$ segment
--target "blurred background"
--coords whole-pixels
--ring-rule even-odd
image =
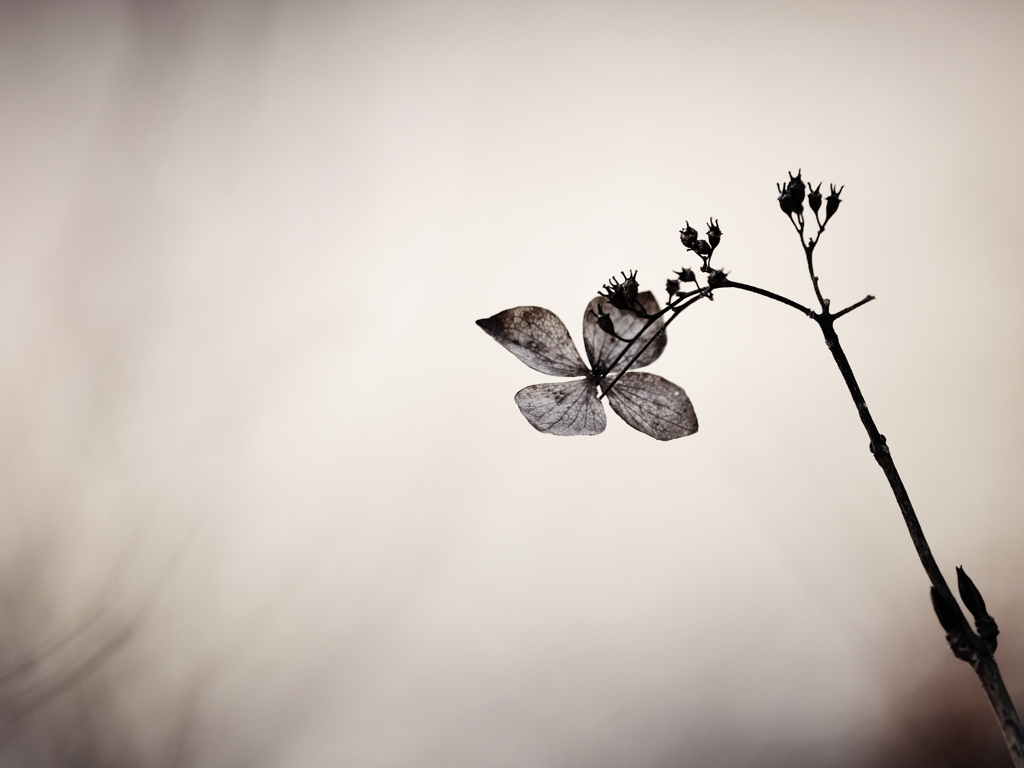
[[[532,430],[511,399],[518,388],[544,380],[489,339],[473,322],[515,305],[543,305],[562,317],[578,342],[583,308],[608,277],[630,268],[657,294],[673,270],[698,265],[677,241],[679,228],[717,217],[725,234],[714,261],[735,278],[812,302],[797,238],[777,206],[775,184],[801,167],[808,181],[845,184],[844,202],[816,252],[824,293],[842,307],[870,293],[879,298],[840,322],[840,334],[948,579],[962,563],[1003,628],[999,656],[1011,691],[1024,703],[1024,593],[1021,586],[1024,315],[1023,7],[1017,2],[234,2],[38,2],[0,5],[0,764],[12,766],[377,766],[381,767],[1009,766],[994,718],[970,669],[952,658],[928,600],[927,582],[842,382],[812,322],[759,297],[727,291],[681,316],[654,371],[686,388],[698,411],[698,435],[658,444],[614,418],[601,437],[555,438]]]

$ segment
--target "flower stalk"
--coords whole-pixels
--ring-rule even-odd
[[[817,305],[817,310],[767,289],[732,280],[727,272],[710,264],[724,236],[717,220],[710,219],[704,240],[688,221],[678,234],[682,245],[701,260],[697,271],[684,267],[665,283],[669,301],[663,309],[650,292],[640,292],[635,272],[622,273],[622,282],[613,277],[591,302],[584,320],[584,333],[591,369],[585,367],[562,324],[552,313],[538,307],[519,307],[477,322],[484,330],[534,369],[556,376],[585,376],[575,383],[536,385],[523,390],[515,396],[525,417],[540,431],[563,435],[597,434],[604,430],[604,399],[631,426],[659,440],[670,440],[697,432],[697,422],[691,403],[683,390],[653,374],[631,372],[656,360],[665,344],[665,330],[682,312],[702,299],[714,300],[714,291],[730,288],[758,295],[796,310],[816,323],[851,397],[869,441],[869,451],[886,478],[931,587],[932,604],[954,655],[972,666],[989,700],[1016,768],[1024,768],[1024,730],[994,657],[998,629],[978,588],[962,568],[957,568],[958,591],[976,623],[972,628],[935,559],[886,440],[876,424],[836,330],[836,321],[875,299],[871,294],[835,312],[821,290],[814,263],[815,248],[840,206],[843,187],[832,186],[823,200],[821,185],[807,186],[800,171],[777,186],[779,205],[799,237]],[[805,205],[813,213],[812,234],[805,216]]]
[[[1024,768],[1024,728],[1003,680],[994,655],[998,630],[995,621],[988,613],[981,593],[961,568],[957,568],[959,588],[964,603],[975,617],[977,632],[972,629],[937,564],[885,437],[877,427],[835,328],[836,320],[874,299],[870,295],[836,313],[830,312],[830,301],[823,296],[814,266],[814,251],[828,223],[839,209],[841,188],[832,187],[826,202],[826,215],[823,222],[817,217],[821,205],[820,184],[807,195],[808,204],[815,216],[816,234],[808,235],[803,214],[804,184],[799,173],[778,186],[780,207],[789,219],[801,240],[809,275],[819,307],[819,311],[812,311],[787,298],[753,286],[727,281],[717,287],[735,288],[759,294],[794,308],[815,321],[847,387],[869,439],[869,450],[885,476],[902,515],[916,552],[930,582],[933,605],[955,656],[971,665],[979,679],[998,721],[1014,765],[1018,768]]]

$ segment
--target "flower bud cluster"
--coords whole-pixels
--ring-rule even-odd
[[[781,210],[788,216],[802,217],[804,209],[803,205],[806,198],[807,205],[817,218],[822,205],[821,182],[814,186],[806,184],[802,179],[800,170],[795,177],[790,173],[788,182],[776,184],[779,194],[778,199]],[[839,196],[843,189],[842,185],[837,191],[835,185],[830,185],[830,194],[825,200],[825,219],[819,223],[822,227],[837,211],[841,201]]]
[[[680,240],[686,249],[698,255],[702,262],[700,272],[710,274],[714,271],[710,266],[710,261],[715,249],[719,246],[723,234],[717,220],[709,219],[706,239],[701,239],[697,230],[687,221],[683,229],[679,231]],[[676,273],[677,277],[670,279],[666,282],[666,290],[671,298],[680,292],[681,284],[698,282],[694,271],[688,268],[684,268]]]
[[[687,249],[697,254],[706,264],[721,240],[722,234],[717,221],[713,219],[708,223],[707,240],[699,239],[699,234],[687,221],[684,228],[680,230],[680,241]]]
[[[609,283],[603,286],[600,295],[605,297],[612,306],[623,311],[628,311],[643,317],[647,316],[646,310],[638,300],[638,283],[636,279],[636,270],[629,273],[622,272],[623,282],[621,283],[614,277],[610,279]]]

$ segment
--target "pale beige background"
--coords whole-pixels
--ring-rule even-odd
[[[632,268],[650,288],[692,260],[676,240],[682,222],[718,217],[726,236],[716,259],[736,277],[811,301],[795,238],[775,202],[775,183],[800,166],[810,180],[846,184],[843,207],[818,251],[824,291],[841,305],[874,293],[879,299],[842,322],[841,334],[947,574],[964,563],[1000,621],[1010,687],[1024,694],[1021,566],[1024,180],[1024,11],[1018,3],[148,2],[6,3],[0,12],[0,615],[2,762],[6,765],[378,766],[383,767],[861,765],[927,706],[980,718],[983,739],[999,739],[968,669],[952,661],[927,601],[927,585],[832,361],[811,322],[750,295],[727,294],[681,318],[655,371],[688,389],[701,421],[698,436],[661,445],[614,420],[600,438],[556,439],[531,430],[511,401],[517,388],[543,380],[486,337],[472,321],[520,303],[546,306],[561,315],[577,339],[583,307],[608,276]]]

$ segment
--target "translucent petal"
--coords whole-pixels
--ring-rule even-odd
[[[682,388],[654,374],[626,372],[607,393],[607,398],[613,410],[630,426],[658,440],[670,440],[695,433],[698,428],[697,418],[691,402]]]
[[[596,386],[586,378],[572,381],[549,383],[526,387],[515,395],[516,402],[526,419],[539,431],[563,436],[574,435],[594,435],[602,433],[606,426],[606,416],[602,405],[597,397]]]
[[[615,308],[603,297],[595,297],[589,304],[585,313],[583,327],[585,349],[593,370],[608,373],[608,368],[627,344],[602,330],[598,325],[596,314],[599,305],[611,318],[617,335],[629,340],[638,334],[648,320],[635,314]],[[653,342],[630,368],[630,370],[651,364],[662,354],[667,342],[664,332],[658,333],[664,326],[659,318],[616,364],[613,373],[621,370],[653,336]],[[660,310],[658,302],[651,292],[644,292],[637,295],[648,314],[653,314]]]
[[[588,370],[578,352],[561,320],[553,313],[543,308],[526,306],[506,310],[488,318],[476,321],[481,328],[531,368],[550,375],[559,376],[579,376],[588,374]]]

